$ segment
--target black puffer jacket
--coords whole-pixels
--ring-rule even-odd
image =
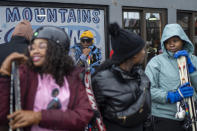
[[[102,115],[105,123],[105,121],[107,121],[106,126],[108,130],[112,130],[117,131],[119,130],[124,131],[124,130],[121,124],[121,121],[117,121],[117,117],[120,116],[127,116],[133,112],[136,112],[137,109],[132,106],[134,105],[141,104],[137,101],[140,99],[147,99],[148,104],[146,105],[146,109],[145,114],[149,114],[150,112],[151,105],[150,92],[150,88],[149,80],[142,69],[138,67],[134,68],[130,73],[126,72],[125,72],[119,68],[114,66],[111,67],[111,68],[103,70],[99,72],[93,77],[92,82],[93,88],[95,95],[95,97]],[[144,98],[141,94],[145,88],[148,92],[148,96]],[[144,116],[140,116],[144,120],[146,119],[147,115],[142,115]],[[136,114],[132,119],[138,118],[138,114]],[[135,128],[133,127],[126,127],[128,130]],[[131,125],[136,122],[132,120],[131,120]],[[143,122],[139,123],[136,123],[139,125],[143,123]],[[110,127],[114,128],[114,124],[116,129],[110,129],[112,128]],[[118,130],[117,125],[119,125],[119,129]],[[110,124],[111,125],[108,125],[108,121]]]

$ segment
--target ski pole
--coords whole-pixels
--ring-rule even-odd
[[[20,81],[19,70],[18,65],[14,60],[11,65],[11,81],[10,96],[10,113],[11,115],[14,111],[14,107],[15,107],[15,111],[20,110],[21,110],[21,100],[20,85]],[[23,129],[21,128],[17,128],[16,131],[23,131]],[[14,131],[10,128],[12,127],[9,127],[9,131]],[[14,98],[13,96],[15,96],[15,100]],[[15,101],[15,106],[14,104]]]

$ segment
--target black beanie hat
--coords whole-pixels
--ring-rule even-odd
[[[109,32],[111,35],[111,40],[112,48],[114,52],[112,56],[112,60],[117,63],[120,63],[130,58],[136,54],[144,48],[145,44],[145,43],[142,38],[134,33],[128,31],[124,29],[121,29],[117,23],[112,23],[114,24],[110,24],[109,31]]]

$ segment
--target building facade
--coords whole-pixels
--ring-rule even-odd
[[[108,35],[107,28],[108,24],[112,22],[118,22],[122,27],[142,36],[146,43],[147,55],[145,62],[146,63],[154,56],[161,53],[160,46],[160,40],[163,28],[166,24],[171,23],[179,23],[183,28],[192,41],[195,47],[195,54],[197,51],[197,0],[55,0],[12,0],[8,1],[0,1],[0,13],[1,18],[0,25],[0,43],[4,43],[5,41],[9,41],[11,33],[14,27],[20,20],[25,19],[30,20],[34,29],[41,25],[53,25],[58,26],[65,29],[65,30],[70,36],[72,45],[79,42],[79,37],[82,31],[87,30],[91,30],[95,37],[95,45],[101,48],[103,60],[108,58],[110,49],[110,43]]]

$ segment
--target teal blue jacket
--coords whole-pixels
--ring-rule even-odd
[[[174,36],[177,36],[184,41],[185,44],[184,44],[183,48],[188,52],[192,62],[196,69],[197,69],[197,57],[193,55],[194,48],[192,43],[184,32],[180,25],[176,24],[167,24],[164,29],[161,40],[161,46],[163,53],[151,59],[149,63],[147,65],[145,71],[146,74],[149,78],[151,82],[151,87],[152,107],[152,115],[154,116],[172,119],[176,120],[175,115],[177,111],[176,104],[177,103],[173,104],[168,103],[166,99],[168,91],[172,91],[177,89],[180,85],[180,80],[178,67],[177,60],[174,58],[172,53],[166,50],[164,43],[166,40]],[[197,71],[194,72],[190,74],[191,83],[194,88],[197,88]]]

